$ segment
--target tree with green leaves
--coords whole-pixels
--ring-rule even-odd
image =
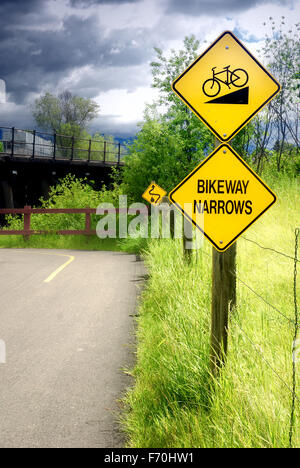
[[[266,34],[262,53],[266,67],[281,85],[281,92],[260,112],[254,118],[232,141],[232,145],[251,165],[259,173],[268,167],[277,171],[287,171],[291,174],[298,171],[299,139],[299,93],[300,89],[299,74],[300,53],[299,40],[300,23],[284,32],[284,17],[282,17],[279,26],[270,16],[271,34]],[[290,151],[292,146],[294,150]]]
[[[77,96],[68,91],[65,91],[57,96],[47,93],[36,100],[33,109],[33,116],[38,126],[42,129],[56,133],[57,153],[63,157],[70,158],[71,154],[77,158],[87,159],[87,150],[88,143],[83,140],[88,138],[87,128],[88,124],[96,117],[99,111],[99,106],[95,101]],[[94,159],[100,159],[100,155]]]
[[[183,49],[179,51],[171,50],[170,57],[166,56],[161,49],[156,48],[156,60],[151,63],[153,82],[152,86],[160,91],[158,100],[146,108],[143,121],[140,126],[137,138],[129,148],[129,154],[126,159],[127,163],[124,172],[124,183],[126,187],[126,192],[134,199],[139,200],[142,194],[152,180],[163,186],[166,190],[170,190],[186,176],[209,152],[213,147],[214,138],[210,131],[204,125],[174,93],[171,88],[172,83],[198,56],[199,41],[193,36],[185,38]]]
[[[171,83],[198,57],[199,41],[192,35],[184,39],[183,48],[181,51],[170,50],[170,57],[166,57],[161,49],[155,48],[157,56],[156,61],[151,63],[153,79],[153,87],[159,90],[160,95],[158,101],[155,106],[158,111],[159,106],[164,106],[165,110],[161,114],[162,121],[167,122],[170,127],[170,131],[179,136],[184,143],[184,149],[188,161],[197,160],[195,156],[195,152],[202,152],[213,146],[213,138],[210,131],[204,125],[180,99],[175,94],[171,88]]]
[[[68,128],[68,135],[72,135],[77,136],[81,131],[85,130],[90,122],[98,115],[99,107],[95,101],[77,96],[68,91],[65,91],[57,96],[47,93],[36,100],[33,109],[33,116],[38,126],[42,129],[56,133],[62,133],[63,127]]]
[[[271,101],[268,107],[270,115],[269,119],[273,125],[272,133],[277,142],[276,151],[276,162],[278,172],[282,169],[283,156],[286,142],[293,142],[299,155],[299,120],[300,98],[300,52],[299,41],[300,23],[295,24],[295,26],[285,31],[285,19],[283,15],[278,26],[271,16],[269,19],[272,25],[272,35],[266,34],[263,50],[263,54],[268,62],[268,68],[281,85],[281,91],[275,99]]]

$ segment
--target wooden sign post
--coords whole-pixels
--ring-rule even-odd
[[[229,316],[236,305],[236,243],[235,243],[224,252],[219,252],[214,248],[212,248],[212,293],[211,316],[211,371],[214,376],[218,375],[220,369],[225,362],[228,346],[228,334]]]
[[[210,352],[211,372],[216,378],[220,369],[225,362],[228,348],[228,336],[229,314],[236,305],[236,263],[237,241],[224,252],[219,252],[213,246],[212,251],[212,291],[211,314],[211,343]],[[215,148],[219,147],[220,141],[215,137]]]

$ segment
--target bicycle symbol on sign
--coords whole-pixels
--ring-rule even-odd
[[[222,71],[217,72],[214,70],[218,67],[213,67],[212,70],[213,74],[212,78],[207,79],[203,84],[202,89],[205,95],[209,97],[215,97],[220,93],[221,89],[221,84],[226,84],[230,90],[230,85],[240,88],[246,85],[248,81],[249,77],[247,72],[241,68],[238,68],[232,71],[230,69],[230,65],[225,67]],[[223,80],[218,76],[222,75]],[[225,76],[227,78],[224,80]]]

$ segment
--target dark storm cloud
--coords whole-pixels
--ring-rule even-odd
[[[3,7],[7,13],[12,12],[13,12],[17,15],[20,14],[25,13],[39,7],[40,5],[44,3],[44,0],[1,0],[0,4],[2,9],[2,7]]]
[[[31,127],[31,116],[30,107],[33,97],[30,93],[60,92],[62,86],[67,87],[74,93],[84,97],[96,98],[100,93],[115,89],[125,89],[129,92],[140,86],[147,86],[149,82],[149,63],[154,56],[153,46],[161,46],[161,41],[180,38],[183,33],[177,26],[177,18],[172,14],[192,15],[196,17],[205,14],[212,16],[229,15],[263,4],[290,4],[285,0],[155,0],[160,13],[155,13],[152,21],[143,21],[148,27],[139,27],[139,18],[135,14],[136,6],[143,0],[0,0],[0,77],[5,79],[10,102],[5,106],[0,107],[0,123],[19,127]],[[94,124],[101,125],[108,132],[115,128],[123,128],[124,133],[133,131],[135,124],[123,124],[116,119],[105,116],[102,120],[96,120]],[[124,13],[126,3],[132,15],[131,27],[126,28],[118,16]],[[107,18],[104,26],[100,24],[99,16],[103,10]],[[148,2],[143,13],[152,12]],[[119,30],[117,24],[122,24]]]
[[[53,88],[73,70],[87,65],[104,68],[108,66],[113,67],[127,67],[141,64],[151,56],[153,48],[150,37],[141,29],[134,30],[129,28],[120,30],[115,29],[104,32],[99,26],[98,20],[93,16],[86,18],[81,18],[75,15],[67,17],[63,22],[63,26],[58,30],[54,31],[48,28],[43,29],[37,28],[37,24],[33,24],[29,27],[24,28],[25,16],[32,13],[28,10],[23,14],[19,12],[12,26],[6,28],[7,22],[0,19],[0,39],[0,48],[1,64],[0,75],[6,80],[8,92],[16,102],[22,102],[30,92],[38,92],[49,83]],[[126,82],[126,73],[120,78],[124,87]],[[0,13],[5,11],[1,2]],[[31,5],[36,3],[32,0]],[[18,26],[22,24],[22,29]]]
[[[27,128],[33,128],[34,124],[30,109],[26,106],[14,106],[10,107],[6,106],[0,106],[0,125],[8,127],[15,127],[20,129]]]
[[[69,2],[71,6],[82,7],[89,7],[89,6],[98,4],[99,5],[121,4],[132,3],[136,3],[142,0],[70,0],[70,2]]]
[[[290,4],[288,0],[213,0],[189,0],[185,1],[179,0],[168,0],[168,4],[167,13],[176,14],[183,14],[195,16],[209,15],[213,14],[216,16],[223,15],[228,13],[245,11],[253,7],[266,4],[274,4],[285,5]]]
[[[20,0],[0,0],[0,39],[12,37],[15,26],[23,25],[32,21],[32,15],[43,15],[44,12],[45,2],[44,0],[28,0],[24,1]]]

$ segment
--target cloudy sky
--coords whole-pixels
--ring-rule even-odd
[[[287,29],[300,20],[300,0],[0,0],[0,77],[6,81],[6,103],[0,103],[0,126],[15,126],[19,128],[34,128],[34,123],[31,114],[31,106],[35,99],[47,91],[57,93],[65,89],[83,97],[93,98],[99,103],[101,110],[99,116],[90,127],[92,132],[110,133],[120,137],[135,134],[137,122],[142,120],[144,107],[155,99],[156,91],[151,88],[151,74],[150,63],[155,57],[154,47],[159,47],[168,52],[171,48],[180,49],[185,36],[193,34],[201,41],[199,54],[224,30],[232,30],[256,56],[267,31],[271,32],[270,15],[279,23],[284,15]]]

